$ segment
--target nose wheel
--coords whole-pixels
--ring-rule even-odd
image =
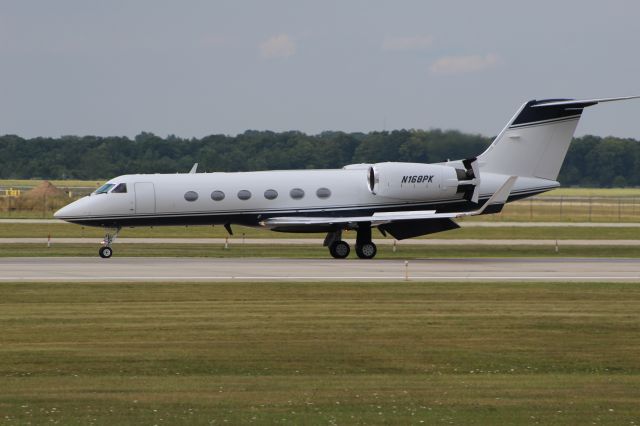
[[[121,228],[118,227],[113,234],[107,232],[103,241],[102,242],[103,246],[99,250],[99,256],[102,258],[109,258],[113,255],[113,250],[111,247],[112,243],[114,242]]]
[[[101,258],[109,258],[112,256],[113,252],[112,248],[107,246],[104,246],[99,249],[99,254]]]

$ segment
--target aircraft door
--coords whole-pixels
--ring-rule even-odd
[[[155,191],[153,183],[147,182],[138,182],[134,184],[135,188],[135,210],[136,214],[151,214],[155,213],[156,205],[155,195]]]

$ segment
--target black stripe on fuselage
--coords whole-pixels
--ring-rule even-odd
[[[376,212],[421,210],[435,210],[440,213],[468,211],[477,209],[479,205],[463,199],[455,200],[388,206],[362,206],[345,210],[339,210],[328,207],[328,211],[316,210],[312,211],[304,210],[295,210],[272,212],[239,211],[222,213],[200,212],[196,214],[181,213],[177,214],[165,214],[145,215],[60,218],[68,222],[89,226],[117,228],[118,227],[157,226],[213,225],[220,225],[229,223],[250,226],[259,226],[259,222],[270,217],[278,217],[282,216],[293,217],[299,216],[314,217],[370,216]],[[546,187],[512,193],[506,202],[510,202],[548,191],[556,187]],[[491,195],[484,195],[479,198],[481,203],[486,202]]]

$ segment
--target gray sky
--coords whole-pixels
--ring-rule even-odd
[[[235,134],[249,129],[294,130],[315,133],[325,130],[364,131],[409,128],[447,128],[495,136],[524,100],[561,97],[582,98],[640,95],[640,4],[637,0],[581,1],[352,1],[157,1],[100,1],[96,0],[18,1],[0,0],[0,134],[16,134],[26,137],[67,135],[134,135],[143,131],[187,137],[218,133]],[[577,133],[640,138],[640,100],[595,106],[584,114]]]

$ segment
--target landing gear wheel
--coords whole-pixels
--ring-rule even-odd
[[[99,249],[99,254],[101,258],[109,258],[112,256],[113,252],[111,247],[107,246],[104,246]]]
[[[350,251],[350,247],[345,241],[336,241],[332,243],[329,247],[330,254],[337,259],[344,259],[349,255]]]
[[[364,259],[370,259],[374,258],[377,253],[377,246],[372,242],[368,242],[370,243],[365,243],[361,245],[356,245],[356,253],[359,258]]]
[[[120,226],[116,226],[114,230],[116,231],[112,234],[110,233],[106,233],[105,237],[102,243],[102,247],[99,250],[99,254],[101,258],[109,258],[112,256],[113,252],[111,245],[116,239],[121,228]]]

